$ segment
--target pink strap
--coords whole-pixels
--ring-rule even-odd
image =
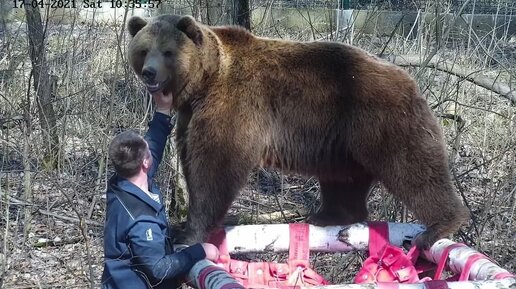
[[[415,245],[410,248],[410,249],[407,253],[407,258],[415,265],[418,259],[420,254],[420,250]]]
[[[501,272],[497,274],[494,277],[495,280],[498,280],[508,278],[516,278],[516,276],[513,274],[509,272]]]
[[[289,226],[290,235],[289,246],[289,262],[296,262],[296,265],[301,265],[308,268],[309,254],[309,224],[303,223],[290,223]]]
[[[309,247],[309,224],[305,223],[291,223],[289,226],[290,235],[289,252],[289,257],[288,264],[290,268],[290,274],[295,274],[295,270],[300,270],[297,268],[301,267],[302,273],[301,277],[303,278],[302,282],[313,285],[327,285],[330,283],[309,267],[309,256],[310,252]]]
[[[368,222],[369,232],[369,256],[377,256],[385,247],[389,242],[389,233],[388,226],[387,222],[371,221]]]
[[[299,287],[296,280],[294,280],[296,284],[291,284],[289,277],[299,274],[301,284],[308,285],[329,285],[328,281],[311,269],[309,267],[309,224],[301,223],[289,224],[290,239],[289,256],[288,264],[260,262],[248,262],[231,259],[228,251],[225,231],[223,228],[214,232],[210,237],[209,242],[219,247],[220,257],[217,263],[223,265],[224,269],[246,288],[250,289],[257,288],[268,288],[272,287],[293,288]],[[200,277],[203,280],[210,271]]]
[[[449,253],[452,249],[465,246],[464,244],[458,243],[454,243],[443,250],[439,263],[435,272],[435,274],[433,280],[440,280],[443,271],[449,256]]]
[[[475,253],[468,257],[468,258],[460,275],[459,281],[465,281],[469,280],[469,275],[471,271],[473,265],[479,260],[484,259],[494,263],[491,259],[484,255],[480,253]],[[496,274],[494,277],[495,280],[510,277],[515,277],[514,275],[508,272],[503,272]]]
[[[268,278],[269,270],[268,264],[265,262],[250,262],[248,265],[247,275],[248,279],[248,282],[245,287],[248,288],[262,288],[266,287],[267,282]]]
[[[477,261],[481,259],[487,259],[485,256],[479,253],[472,254],[474,255],[469,256],[460,275],[459,280],[460,281],[466,281],[469,279],[469,275],[473,264]]]

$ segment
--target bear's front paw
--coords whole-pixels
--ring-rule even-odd
[[[435,232],[431,230],[427,230],[420,234],[416,236],[416,237],[413,242],[419,250],[427,250],[431,248],[435,242],[439,239]]]
[[[197,243],[198,243],[192,235],[192,234],[187,233],[187,231],[183,230],[177,230],[177,228],[174,232],[173,243],[176,244],[193,245]]]

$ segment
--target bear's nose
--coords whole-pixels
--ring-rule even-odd
[[[154,68],[150,67],[144,67],[142,71],[142,75],[143,79],[147,82],[153,82],[156,76],[156,71]]]

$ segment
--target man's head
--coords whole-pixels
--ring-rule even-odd
[[[109,147],[109,156],[114,166],[116,173],[122,177],[129,178],[136,176],[141,172],[146,174],[152,163],[152,158],[147,143],[139,134],[134,131],[125,131],[116,136],[112,141]]]

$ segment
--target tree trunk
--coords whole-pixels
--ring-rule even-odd
[[[245,28],[249,31],[251,30],[251,25],[250,27],[251,22],[250,17],[249,0],[233,0],[234,8],[234,12],[233,23],[241,26]]]
[[[30,56],[32,64],[32,72],[34,80],[34,89],[36,92],[36,99],[38,110],[39,121],[42,131],[44,154],[44,165],[48,168],[55,168],[57,164],[59,142],[56,124],[56,117],[52,101],[51,83],[48,64],[46,59],[45,46],[45,32],[43,28],[41,15],[39,9],[33,7],[29,3],[25,3],[24,7],[26,14],[28,32]]]
[[[7,1],[3,2],[4,1],[0,1],[0,40],[5,41],[6,38],[5,34],[7,33],[7,25],[6,20],[12,8],[11,3],[7,3]]]
[[[225,25],[231,23],[231,15],[232,9],[230,0],[195,0],[192,10],[193,17],[197,20],[207,25]]]

